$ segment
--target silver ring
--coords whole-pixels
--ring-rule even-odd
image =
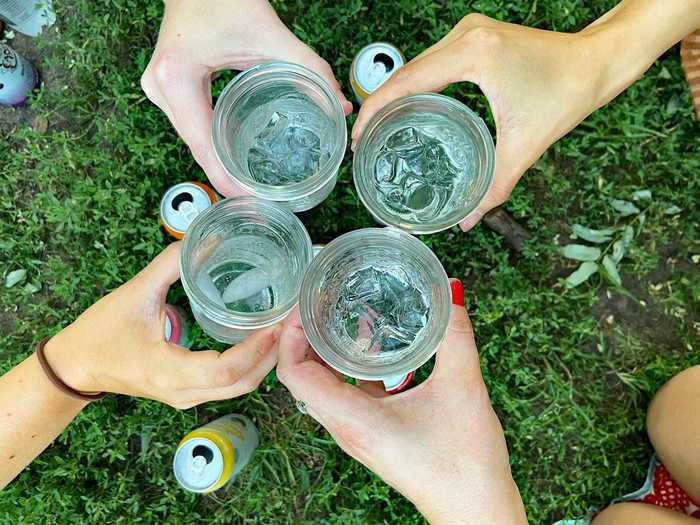
[[[307,414],[307,406],[305,402],[297,399],[296,403],[296,407],[298,411],[305,415]]]

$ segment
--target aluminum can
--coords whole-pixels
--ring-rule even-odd
[[[26,101],[28,96],[39,84],[39,76],[37,71],[31,63],[10,47],[8,45],[0,43],[0,104],[15,107],[22,106]]]
[[[189,349],[191,343],[190,338],[190,324],[183,312],[180,308],[166,303],[165,308],[165,314],[164,333],[166,341]]]
[[[205,184],[198,182],[186,182],[170,187],[163,196],[160,203],[160,221],[167,233],[177,239],[182,239],[195,217],[218,201],[218,196],[212,188]]]
[[[358,103],[362,104],[369,96],[373,92],[381,86],[392,74],[406,63],[405,57],[399,49],[389,43],[377,42],[368,45],[360,50],[353,60],[350,71],[350,83]]]
[[[248,463],[259,443],[258,433],[252,421],[246,416],[239,414],[230,414],[207,424],[187,434],[178,445],[173,461],[174,474],[179,484],[188,491],[198,493],[210,493],[222,487],[233,480]]]

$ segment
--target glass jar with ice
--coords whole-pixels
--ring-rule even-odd
[[[301,318],[307,337],[318,355],[333,368],[350,377],[376,381],[407,374],[421,366],[435,353],[445,334],[450,314],[451,294],[447,275],[434,253],[417,238],[393,227],[360,229],[343,235],[327,245],[311,263],[302,284],[299,300]]]
[[[196,320],[205,332],[217,340],[228,343],[238,342],[257,329],[269,326],[283,319],[296,304],[303,276],[313,256],[311,240],[304,226],[294,214],[282,205],[248,196],[222,200],[196,217],[185,236],[181,257],[181,280]]]
[[[385,106],[370,119],[360,138],[354,155],[353,168],[354,180],[360,199],[376,219],[383,224],[392,225],[415,234],[434,233],[454,226],[475,209],[490,187],[493,177],[495,152],[491,135],[483,120],[461,103],[449,97],[435,94],[419,94],[401,98]]]
[[[343,158],[347,143],[347,130],[343,110],[334,92],[322,78],[310,70],[295,64],[279,62],[260,65],[249,69],[235,77],[222,92],[215,106],[212,127],[212,138],[215,151],[222,165],[236,183],[251,194],[264,199],[281,202],[295,212],[307,210],[317,205],[329,195],[336,183],[338,169]]]

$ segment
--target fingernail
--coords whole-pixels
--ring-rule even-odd
[[[472,213],[459,224],[460,228],[465,232],[469,230],[475,226],[481,219],[483,215],[481,211],[477,210]]]
[[[452,296],[452,303],[459,306],[464,306],[464,294],[463,285],[460,280],[455,278],[450,278],[450,285]]]

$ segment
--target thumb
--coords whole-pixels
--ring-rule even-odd
[[[162,251],[140,272],[133,278],[132,283],[140,291],[146,294],[150,295],[155,293],[157,302],[164,301],[170,286],[180,278],[180,265],[181,243],[178,241],[171,244]]]
[[[459,223],[460,228],[466,232],[473,228],[483,217],[490,210],[504,203],[509,197],[514,187],[530,164],[523,163],[523,151],[516,146],[511,147],[507,135],[507,129],[497,129],[497,141],[495,155],[495,169],[492,185],[475,210]]]
[[[295,398],[305,403],[308,413],[327,428],[335,428],[334,423],[349,418],[356,419],[361,413],[369,417],[373,412],[372,399],[363,391],[344,382],[318,361],[312,359],[307,360],[306,355],[311,349],[303,330],[297,308],[285,321],[279,341],[279,359],[277,369],[277,376]]]
[[[353,111],[353,104],[347,99],[343,93],[340,85],[327,61],[322,58],[308,46],[304,45],[300,50],[296,59],[299,64],[315,72],[324,79],[335,93],[346,116]]]
[[[472,326],[467,312],[463,305],[463,290],[461,282],[456,279],[451,279],[451,285],[453,297],[453,303],[448,328],[444,339],[436,355],[436,363],[431,377],[452,379],[457,377],[461,382],[466,378],[481,377],[479,359]]]
[[[210,71],[202,66],[194,68],[174,63],[170,60],[165,62],[159,66],[155,66],[155,81],[160,99],[160,106],[166,106],[165,111],[178,133],[189,147],[194,158],[206,173],[210,181],[217,191],[226,197],[246,194],[233,180],[223,167],[214,150],[211,130],[213,114],[211,95]]]

